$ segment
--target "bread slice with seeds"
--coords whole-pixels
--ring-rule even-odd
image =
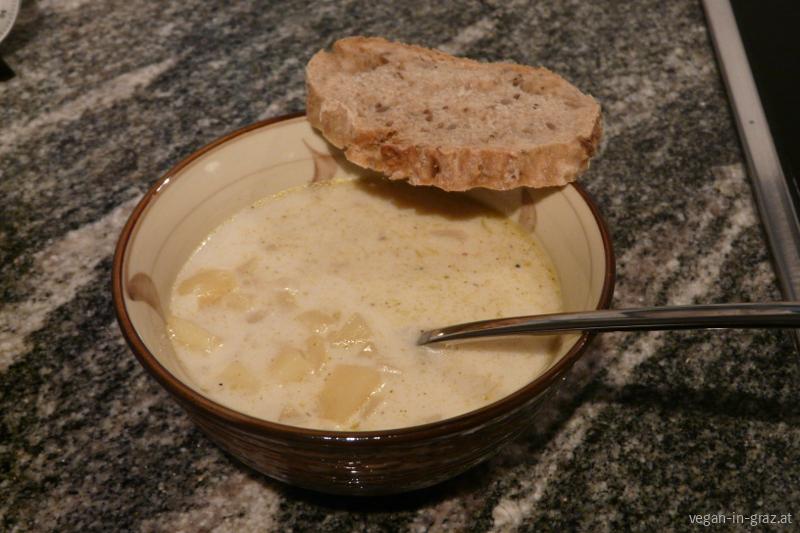
[[[550,70],[509,63],[483,63],[412,45],[391,42],[381,38],[353,37],[335,41],[330,52],[323,50],[314,55],[306,67],[307,115],[310,122],[353,163],[385,173],[390,179],[406,179],[414,185],[434,185],[446,190],[464,190],[480,187],[503,190],[521,186],[540,187],[565,185],[584,171],[597,149],[601,134],[600,105]]]

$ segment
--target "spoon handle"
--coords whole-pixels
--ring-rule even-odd
[[[606,331],[646,331],[714,328],[800,328],[800,302],[776,302],[772,303],[746,303],[639,308],[536,315],[488,320],[461,324],[422,332],[418,340],[418,345],[457,339],[525,334],[547,334],[569,331],[599,332]]]

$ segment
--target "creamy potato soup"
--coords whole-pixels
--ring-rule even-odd
[[[212,232],[178,273],[171,296],[168,329],[180,366],[199,392],[233,409],[262,419],[309,428],[344,430],[390,429],[426,423],[466,413],[509,394],[533,380],[551,363],[557,348],[557,337],[533,337],[465,342],[446,346],[420,347],[415,344],[420,330],[487,318],[561,311],[560,288],[549,260],[533,239],[514,222],[464,195],[380,180],[319,182],[266,198],[241,211]]]

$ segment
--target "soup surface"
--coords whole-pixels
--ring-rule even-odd
[[[550,262],[533,238],[514,222],[464,195],[380,180],[322,182],[290,190],[262,200],[236,214],[210,234],[182,268],[172,289],[168,330],[180,365],[196,389],[222,404],[256,417],[291,425],[321,429],[354,430],[391,429],[430,422],[468,412],[499,399],[530,382],[549,366],[558,348],[558,337],[534,337],[464,342],[447,346],[420,347],[415,344],[420,330],[487,318],[560,311],[560,290]]]

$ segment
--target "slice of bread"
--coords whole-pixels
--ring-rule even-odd
[[[395,43],[379,38],[353,37],[334,42],[331,52],[321,51],[314,55],[306,67],[307,119],[333,144],[343,150],[349,161],[387,174],[392,179],[407,179],[413,184],[434,185],[446,190],[465,190],[478,187],[504,190],[522,186],[540,187],[566,185],[587,168],[589,158],[595,154],[601,135],[600,108],[597,102],[549,70],[508,63],[482,63],[415,46]]]

